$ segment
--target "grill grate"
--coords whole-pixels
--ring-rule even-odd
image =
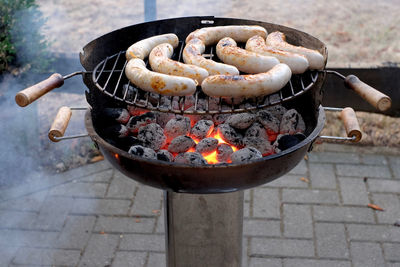
[[[143,108],[150,110],[180,114],[197,114],[201,115],[206,114],[238,113],[261,109],[290,100],[308,91],[314,84],[318,77],[318,71],[308,71],[299,75],[292,75],[291,80],[279,91],[273,94],[261,97],[249,98],[239,104],[235,104],[235,98],[227,99],[210,97],[202,93],[200,85],[193,96],[164,96],[147,92],[138,88],[127,79],[124,72],[127,62],[125,58],[125,50],[108,57],[99,63],[95,68],[92,74],[92,78],[98,89],[107,95],[115,99],[136,107]],[[182,53],[185,44],[180,42],[178,48],[174,50],[180,53],[174,52],[172,59],[182,62]],[[215,46],[207,47],[203,55],[207,58],[219,61],[214,55]],[[150,69],[148,62],[146,62],[146,66]],[[238,44],[240,47],[244,44]]]

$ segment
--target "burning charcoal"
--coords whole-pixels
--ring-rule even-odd
[[[210,120],[199,120],[194,126],[191,130],[191,134],[195,137],[199,139],[201,139],[205,138],[211,134],[214,128],[214,123]]]
[[[248,113],[239,113],[241,114],[236,114],[232,115],[227,119],[225,123],[226,123],[233,127],[237,129],[246,129],[251,126],[254,121],[255,121],[256,117],[254,114]]]
[[[275,149],[276,152],[278,153],[287,149],[291,147],[296,145],[302,141],[306,138],[305,135],[301,134],[302,133],[298,133],[294,135],[284,134],[279,134],[277,138],[273,145]]]
[[[150,110],[143,108],[139,108],[134,106],[128,105],[127,108],[128,111],[131,116],[138,116],[142,114],[146,113]]]
[[[140,127],[142,127],[151,123],[155,123],[156,121],[156,117],[154,113],[152,112],[148,112],[138,116],[134,116],[130,118],[128,124],[126,125],[129,130],[133,133],[137,133],[138,132]]]
[[[213,111],[219,110],[220,101],[219,98],[213,97],[209,97],[208,100],[209,110],[215,110]]]
[[[237,105],[242,103],[246,98],[242,97],[234,97],[236,98],[228,97],[222,97],[223,101],[227,104],[230,105],[234,104],[232,105]]]
[[[140,128],[138,134],[137,138],[143,142],[148,147],[152,148],[152,149],[157,151],[158,150],[165,145],[166,139],[163,130],[158,124],[154,123],[151,123],[147,125]]]
[[[115,124],[117,125],[114,125],[104,128],[103,133],[106,137],[113,138],[121,138],[125,137],[129,135],[129,131],[125,125],[119,124]]]
[[[238,147],[242,146],[242,141],[243,137],[240,133],[236,132],[236,130],[229,125],[227,124],[222,124],[218,126],[218,131],[220,134],[223,140],[228,143]]]
[[[168,147],[168,151],[174,153],[179,153],[188,151],[188,150],[196,145],[192,138],[188,137],[190,136],[181,135],[173,139]]]
[[[188,163],[184,156],[185,153],[180,153],[174,158],[174,162],[178,163],[182,163],[186,164]]]
[[[298,132],[303,133],[305,130],[305,124],[303,119],[299,113],[294,109],[290,109],[283,115],[282,120],[280,124],[280,133],[283,134],[287,133],[292,134],[294,134]]]
[[[166,150],[159,150],[157,153],[157,159],[162,161],[171,162],[175,159],[174,158],[172,154]]]
[[[276,117],[271,114],[273,113],[271,113],[266,110],[262,110],[257,113],[257,117],[258,121],[262,124],[267,131],[268,134],[276,134],[279,132],[280,122]]]
[[[180,116],[182,115],[177,115],[176,117],[172,119],[167,122],[164,128],[165,135],[167,136],[167,140],[168,142],[175,138],[176,137],[182,135],[186,135],[190,133],[190,128],[191,130],[190,124],[190,120],[188,117]]]
[[[154,112],[156,116],[156,120],[157,124],[158,124],[163,128],[165,128],[166,124],[172,119],[176,117],[175,116],[173,113],[165,112]]]
[[[137,89],[132,86],[128,85],[129,84],[124,84],[122,88],[122,98],[126,99],[130,101],[134,101],[133,100],[138,91]]]
[[[233,153],[231,156],[232,163],[241,163],[253,160],[260,158],[262,158],[262,154],[256,149],[252,147],[248,147],[239,150]]]
[[[244,146],[249,148],[251,147],[256,149],[261,152],[262,155],[266,155],[273,154],[275,150],[274,146],[272,146],[268,140],[263,138],[255,137],[245,137],[243,140],[243,142]]]
[[[233,151],[232,147],[227,144],[221,143],[223,144],[219,144],[217,148],[217,160],[220,162],[229,162],[231,158],[231,153],[232,155]]]
[[[245,137],[254,137],[266,139],[268,138],[265,128],[260,123],[256,122],[255,122],[247,129],[245,133]]]
[[[232,115],[228,114],[216,114],[214,115],[213,116],[213,120],[215,125],[219,125],[225,123],[225,121]]]
[[[112,120],[113,121],[117,121],[118,123],[125,124],[129,121],[130,116],[129,111],[123,108],[104,108],[101,112],[102,116],[106,119]]]
[[[218,139],[217,139],[210,137],[209,138],[205,138],[200,141],[196,146],[196,152],[203,154],[210,154],[211,152],[215,151],[218,145]]]
[[[241,104],[240,103],[239,108],[243,109],[247,109],[254,108],[256,105],[256,103],[252,103],[246,102]],[[250,111],[248,112],[252,112],[254,111]]]
[[[157,156],[154,150],[150,148],[145,147],[138,145],[134,145],[136,146],[132,146],[129,150],[128,153],[150,159],[156,159],[157,157]]]
[[[208,114],[200,115],[189,115],[188,113],[187,117],[190,118],[191,123],[191,127],[192,127],[200,120],[212,120],[212,116]],[[194,106],[193,106],[189,108],[188,107],[187,111],[195,111]],[[197,110],[203,110],[198,108],[197,108]]]
[[[207,165],[207,162],[201,154],[196,152],[187,152],[183,154],[187,164],[194,165]]]
[[[283,116],[287,111],[287,109],[281,105],[276,105],[269,107],[264,110],[267,111],[272,114],[272,116],[276,117],[279,121],[281,121]]]

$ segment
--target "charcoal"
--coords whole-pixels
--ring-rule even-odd
[[[196,152],[187,152],[183,154],[187,164],[194,165],[207,165],[207,162],[201,154]]]
[[[169,142],[173,139],[178,136],[185,135],[189,134],[191,129],[190,120],[188,117],[180,116],[182,115],[177,115],[176,117],[172,119],[167,122],[164,128],[165,135],[167,136],[167,142]]]
[[[177,137],[172,140],[168,147],[168,151],[174,153],[179,153],[188,151],[188,150],[196,145],[196,144],[192,138],[188,136],[182,135]]]
[[[199,120],[193,127],[191,130],[191,134],[195,137],[199,139],[201,139],[205,138],[211,134],[214,128],[214,124],[213,121],[209,120]]]
[[[165,145],[166,141],[166,137],[165,137],[163,129],[158,124],[154,123],[151,123],[147,125],[140,128],[138,134],[137,138],[143,142],[147,147],[152,148],[152,149],[157,151],[158,150]]]
[[[270,113],[280,121],[281,121],[283,116],[287,111],[287,109],[281,105],[276,105],[269,107],[264,110],[267,111]]]
[[[256,149],[252,147],[247,147],[242,149],[235,151],[237,152],[232,153],[231,157],[232,163],[241,163],[246,162],[260,158],[262,158],[262,154]]]
[[[129,120],[130,119],[130,115],[127,109],[121,108],[103,108],[105,109],[101,110],[101,114],[102,118],[107,119],[105,120],[115,121],[122,124],[126,124]]]
[[[219,144],[217,148],[217,160],[220,162],[225,162],[225,163],[230,161],[231,159],[231,155],[233,152],[233,150],[231,146],[227,144],[223,143],[221,144]]]
[[[163,128],[165,128],[166,124],[172,119],[176,117],[175,116],[173,113],[165,112],[154,112],[156,116],[156,123],[160,125]]]
[[[125,100],[133,101],[136,94],[137,94],[138,90],[132,86],[128,85],[129,84],[124,84],[122,88],[122,98],[127,99]]]
[[[174,158],[172,154],[166,150],[159,150],[156,155],[158,160],[169,162],[172,162]]]
[[[305,129],[305,124],[303,119],[301,115],[294,109],[290,109],[283,115],[282,120],[280,124],[280,133],[283,134],[287,133],[290,134],[294,134],[300,132],[300,133],[304,133]]]
[[[174,161],[174,162],[178,163],[182,163],[186,164],[188,163],[184,156],[185,153],[179,153],[179,154],[175,156]]]
[[[246,130],[244,138],[245,137],[254,137],[266,139],[268,138],[265,128],[260,123],[256,122],[255,122]]]
[[[138,116],[142,114],[146,113],[150,110],[144,108],[140,108],[135,106],[128,105],[127,108],[128,111],[131,116]]]
[[[217,114],[213,115],[213,121],[215,125],[219,125],[225,123],[225,121],[232,115],[230,114],[225,114],[219,113],[221,114]]]
[[[256,137],[245,137],[243,140],[243,142],[244,146],[249,148],[251,147],[256,149],[261,152],[262,155],[266,155],[273,154],[275,150],[274,145],[273,147],[267,139]]]
[[[102,131],[105,137],[110,138],[121,138],[125,137],[129,135],[129,131],[125,125],[119,124],[114,124],[116,125],[109,126],[103,129],[103,131]]]
[[[237,105],[242,103],[246,98],[242,97],[234,97],[236,98],[228,97],[222,97],[223,101],[227,104],[230,105],[234,104],[232,105]]]
[[[214,111],[219,110],[220,103],[220,99],[215,97],[209,97],[208,100],[208,104],[209,110],[213,110]]]
[[[200,120],[212,120],[212,116],[208,114],[200,115],[189,115],[188,113],[187,117],[190,118],[191,123],[191,127],[192,127]],[[187,111],[194,111],[195,109],[193,105],[192,107],[188,108]],[[197,108],[197,110],[203,110],[198,108]]]
[[[273,133],[275,134],[279,132],[280,122],[276,117],[272,115],[273,114],[266,110],[262,110],[257,113],[257,120],[262,124],[269,134]]]
[[[112,141],[111,144],[125,151],[128,151],[130,147],[134,146],[135,145],[144,145],[142,141],[141,141],[137,138],[133,136],[125,136],[127,137],[113,139],[113,143]],[[107,139],[106,141],[108,141]]]
[[[134,116],[130,118],[128,123],[126,125],[130,132],[135,133],[137,133],[138,132],[140,127],[142,127],[151,123],[156,123],[156,117],[155,113],[151,112],[148,112],[138,116]]]
[[[252,103],[246,102],[241,104],[240,103],[239,108],[243,109],[247,109],[254,108],[256,105],[256,103]],[[255,112],[253,111],[248,111],[251,112]]]
[[[222,139],[226,142],[235,146],[240,147],[242,146],[242,141],[243,137],[242,134],[238,133],[234,128],[227,124],[222,124],[218,126],[218,131],[220,134]]]
[[[204,154],[206,155],[211,153],[216,150],[216,149],[218,145],[218,139],[217,139],[210,137],[209,138],[205,138],[200,141],[196,146],[196,152],[200,153],[204,155]]]
[[[157,157],[156,153],[153,149],[146,147],[145,147],[138,145],[134,145],[136,146],[132,146],[129,150],[128,153],[150,159],[157,159]]]
[[[278,153],[287,149],[291,147],[296,145],[302,141],[306,138],[304,134],[298,133],[293,135],[285,134],[279,134],[277,138],[273,145],[275,149],[276,152]]]
[[[256,117],[254,114],[248,113],[238,113],[240,114],[235,114],[230,116],[226,121],[225,123],[226,123],[233,127],[237,129],[246,129],[251,126],[254,121],[255,121]]]

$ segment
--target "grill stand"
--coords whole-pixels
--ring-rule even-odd
[[[225,267],[241,267],[242,247],[243,219],[243,210],[244,190],[231,193],[215,194],[196,194],[176,193],[169,191],[164,191],[165,223],[166,233],[167,267],[173,267],[189,266],[194,267],[212,266]]]

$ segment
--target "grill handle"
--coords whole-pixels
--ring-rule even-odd
[[[56,142],[67,139],[71,139],[89,136],[86,134],[67,136],[64,137],[65,132],[68,126],[70,119],[72,115],[72,110],[87,110],[87,108],[72,108],[64,106],[59,109],[59,110],[52,124],[48,133],[48,136],[51,141]]]

